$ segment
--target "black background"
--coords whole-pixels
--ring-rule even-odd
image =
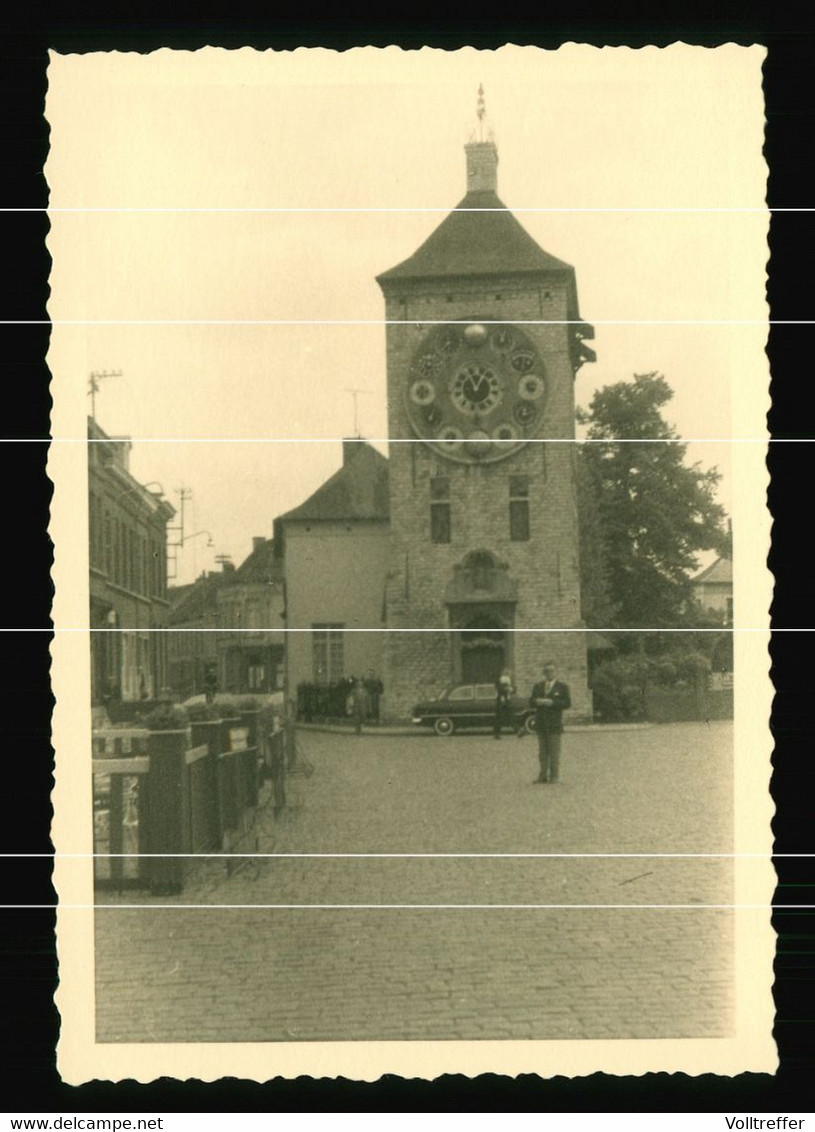
[[[780,1070],[775,1076],[753,1074],[727,1078],[656,1074],[632,1079],[596,1075],[578,1080],[455,1076],[424,1083],[387,1077],[374,1084],[301,1078],[258,1085],[240,1081],[63,1085],[55,1072],[55,1051],[59,1021],[52,1002],[56,981],[53,910],[0,910],[0,1074],[0,1109],[15,1112],[261,1111],[789,1111],[812,1109],[815,918],[810,912],[774,914],[779,939],[775,989]],[[614,23],[579,10],[490,23],[476,11],[452,21],[416,9],[384,19],[316,14],[293,19],[219,14],[186,22],[128,11],[120,17],[75,5],[64,16],[32,6],[0,15],[0,113],[2,145],[0,208],[43,209],[48,203],[43,171],[49,132],[43,116],[48,51],[189,49],[207,45],[268,47],[385,45],[492,48],[507,42],[554,48],[567,40],[605,45],[764,43],[769,50],[765,71],[770,204],[776,208],[814,208],[812,157],[815,121],[812,16],[789,18],[780,5],[756,12],[695,13],[683,4],[681,16],[625,13],[619,5]],[[48,666],[51,546],[45,534],[50,494],[45,465],[48,424],[47,326],[0,325],[4,410],[0,417],[0,452],[6,537],[2,616],[6,663],[1,688],[3,705],[0,853],[48,852],[52,755],[49,740]],[[812,440],[810,326],[775,326],[770,334],[773,392],[770,502],[774,517],[771,565],[776,577],[772,670],[777,692],[773,717],[777,853],[813,853],[812,684],[810,634],[785,630],[815,627],[813,565],[808,536],[812,519],[810,455]],[[42,212],[0,211],[3,320],[45,319],[48,290],[47,219]],[[773,320],[812,319],[815,213],[798,212],[772,216],[769,291]],[[53,904],[49,862],[6,860],[2,867],[3,904]],[[812,859],[778,860],[777,903],[810,902],[815,885]]]

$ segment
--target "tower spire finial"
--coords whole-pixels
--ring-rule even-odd
[[[483,83],[480,83],[478,88],[477,109],[477,115],[479,126],[479,134],[478,141],[484,142],[484,122],[486,114],[486,109]]]
[[[467,158],[467,192],[497,192],[497,173],[498,155],[489,121],[487,117],[483,83],[479,83],[476,112],[477,123],[470,133],[470,140],[465,146]]]

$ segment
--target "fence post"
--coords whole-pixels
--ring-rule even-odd
[[[163,856],[163,854],[183,854],[189,852],[188,814],[185,754],[189,744],[189,731],[185,729],[151,732],[148,741],[148,751],[150,756],[149,787],[149,831],[148,850],[151,854],[162,854],[151,858],[150,887],[153,894],[172,895],[182,892],[185,867],[185,858],[177,856]]]
[[[247,743],[249,750],[243,760],[244,766],[245,790],[246,801],[249,807],[253,809],[257,807],[258,801],[258,788],[260,752],[260,725],[261,715],[260,711],[253,709],[240,712],[241,723],[248,728]]]
[[[211,850],[219,850],[222,846],[223,830],[221,821],[218,776],[218,756],[221,750],[221,725],[219,720],[205,720],[191,723],[191,746],[196,747],[206,744],[209,752],[205,760],[206,766],[207,799],[206,806],[206,821],[211,841]]]
[[[240,721],[236,718],[220,720],[220,751],[218,759],[218,789],[222,836],[229,831],[235,831],[239,825],[238,788],[235,757],[228,754],[231,750],[230,731]]]
[[[287,729],[283,728],[273,733],[270,737],[269,743],[270,751],[270,768],[272,780],[273,800],[273,813],[276,819],[286,807],[285,781],[286,777],[286,747]]]

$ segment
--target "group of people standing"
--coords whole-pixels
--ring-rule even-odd
[[[378,724],[380,711],[380,698],[384,690],[383,682],[375,674],[372,669],[365,678],[350,677],[348,682],[350,689],[347,702],[347,710],[353,719],[356,733],[361,735],[363,723],[369,719]]]
[[[556,666],[553,661],[547,661],[543,667],[543,678],[533,686],[529,699],[530,704],[535,710],[535,731],[538,740],[540,771],[534,782],[538,784],[556,784],[559,780],[559,768],[563,723],[563,712],[572,706],[568,684],[557,679]],[[496,683],[496,705],[494,721],[494,737],[500,740],[504,726],[508,727],[521,737],[525,729],[518,725],[517,714],[513,702],[516,690],[511,671],[505,668]]]

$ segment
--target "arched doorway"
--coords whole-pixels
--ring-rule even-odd
[[[507,634],[493,619],[478,619],[473,625],[473,629],[463,629],[460,633],[460,667],[462,683],[494,683],[507,665]]]
[[[444,598],[448,609],[449,627],[453,630],[451,664],[454,681],[466,683],[494,683],[504,668],[513,666],[512,632],[517,598],[517,584],[509,577],[507,564],[500,562],[492,552],[483,548],[469,553],[454,567],[453,576],[446,588]]]

